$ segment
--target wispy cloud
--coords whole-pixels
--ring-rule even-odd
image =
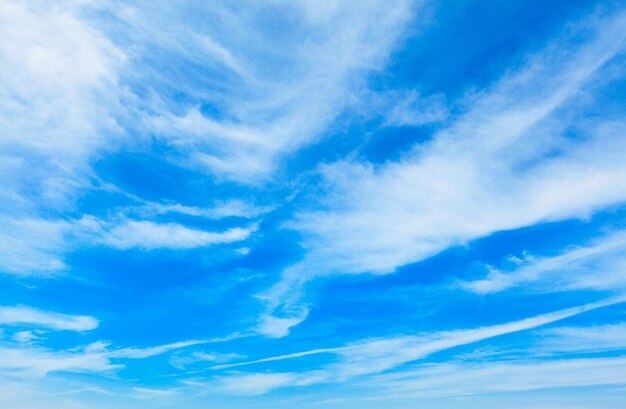
[[[114,226],[109,230],[104,231],[97,240],[108,246],[121,249],[137,248],[148,249],[168,248],[173,249],[187,249],[225,243],[231,243],[247,239],[253,232],[255,228],[234,228],[221,232],[209,232],[190,228],[174,223],[165,223],[161,224],[148,221],[139,221],[130,220]]]
[[[0,238],[5,238],[0,245],[0,255],[4,256],[0,262],[1,271],[6,274],[44,277],[53,275],[68,269],[64,259],[66,254],[76,249],[103,246],[123,250],[131,249],[152,250],[158,249],[185,250],[223,244],[242,242],[249,238],[258,229],[255,223],[242,227],[234,227],[219,231],[208,231],[183,225],[178,223],[130,219],[125,216],[102,220],[85,214],[81,219],[52,221],[40,219],[6,219],[0,231]],[[238,209],[224,209],[219,212],[224,214],[230,210],[234,212]],[[12,234],[17,228],[18,234]]]
[[[0,375],[10,378],[19,377],[44,377],[51,372],[106,372],[121,368],[121,365],[112,364],[108,358],[103,352],[99,343],[78,350],[70,351],[57,351],[40,348],[22,348],[0,347]]]
[[[59,5],[55,7],[30,5],[25,2],[15,3],[3,2],[1,6],[2,24],[1,35],[5,40],[0,47],[2,62],[2,76],[6,79],[0,87],[0,145],[3,162],[1,169],[4,185],[0,192],[4,196],[2,210],[7,211],[10,202],[12,212],[46,206],[63,206],[77,188],[86,184],[85,177],[88,172],[88,164],[98,150],[106,146],[105,134],[114,137],[120,134],[113,114],[118,107],[118,75],[126,56],[103,35],[81,20],[74,7]],[[42,198],[37,203],[33,202],[33,195]]]
[[[461,283],[462,288],[481,294],[494,293],[518,286],[529,287],[538,291],[562,291],[576,289],[616,290],[626,285],[623,275],[626,264],[626,234],[622,231],[618,231],[600,239],[587,246],[573,248],[553,257],[534,258],[529,256],[523,260],[519,260],[520,266],[512,271],[506,272],[489,267],[489,273],[485,279]]]
[[[61,314],[56,312],[44,311],[30,307],[20,306],[5,306],[0,308],[0,325],[25,325],[56,330],[85,331],[93,330],[98,327],[99,322],[96,318],[89,316]]]
[[[233,353],[221,353],[197,351],[190,353],[179,353],[172,355],[169,361],[172,366],[178,369],[182,370],[193,364],[202,363],[221,363],[244,359],[246,357],[239,354]]]
[[[48,273],[64,269],[63,257],[65,222],[53,214],[71,209],[79,191],[89,186],[90,162],[103,150],[111,149],[123,134],[115,118],[124,92],[118,85],[118,75],[127,57],[107,37],[80,18],[78,9],[70,4],[36,4],[28,2],[1,2],[0,7],[0,35],[4,40],[0,46],[0,75],[5,79],[0,86],[0,174],[2,181],[0,192],[0,261],[2,272],[27,275]]]
[[[389,7],[385,2],[370,0],[356,7],[349,1],[314,8],[307,2],[278,2],[272,5],[278,30],[265,30],[267,17],[264,8],[249,2],[236,9],[226,4],[204,5],[189,1],[185,7],[166,6],[155,8],[142,1],[116,6],[91,2],[44,5],[2,3],[2,37],[6,39],[0,49],[5,80],[0,88],[1,156],[2,196],[10,207],[0,207],[0,216],[7,225],[38,221],[39,230],[66,223],[53,214],[74,209],[76,199],[91,186],[93,161],[124,146],[133,145],[149,151],[155,139],[173,149],[168,162],[223,178],[249,182],[267,180],[284,154],[318,138],[360,88],[367,73],[381,67],[401,36],[415,5],[406,0]],[[32,240],[32,234],[19,230],[7,246],[3,271],[17,274],[30,275],[63,270],[67,246],[62,229]],[[131,225],[118,228],[120,234],[149,230],[175,236],[173,247],[193,247],[243,236],[238,229],[218,237],[171,226]],[[211,210],[176,204],[150,208],[150,212],[175,212],[210,217],[248,215],[259,211],[232,202]],[[131,243],[112,236],[110,242],[123,247],[167,247],[162,241]],[[199,13],[213,19],[211,24],[199,24],[185,13]],[[287,42],[285,32],[297,28],[300,33]]]
[[[621,385],[626,383],[626,377],[623,370],[626,360],[622,356],[611,358],[583,359],[568,359],[549,361],[501,362],[429,365],[423,368],[380,377],[372,380],[378,387],[392,391],[394,398],[402,398],[432,396],[449,397],[500,392],[523,391],[553,388],[578,387],[600,385]],[[390,395],[382,399],[391,399]]]
[[[612,324],[578,327],[560,327],[547,329],[539,331],[540,340],[536,348],[537,352],[549,354],[578,353],[592,352],[595,353],[619,350],[626,350],[626,323],[620,323],[616,324]]]
[[[177,394],[177,390],[173,389],[159,389],[138,387],[134,387],[133,390],[136,392],[135,397],[139,399],[159,399],[172,396]]]
[[[220,219],[229,217],[250,218],[254,218],[264,214],[272,210],[270,207],[256,206],[250,203],[240,200],[231,200],[219,203],[215,207],[207,208],[200,208],[191,206],[187,206],[176,203],[168,204],[148,203],[137,209],[137,212],[143,215],[152,216],[155,214],[160,214],[175,213],[212,219]]]
[[[413,12],[414,2],[402,1],[389,8],[387,3],[375,0],[369,0],[358,5],[345,1],[313,7],[307,1],[275,2],[271,7],[274,14],[271,18],[260,6],[250,3],[235,11],[231,6],[213,4],[210,8],[195,4],[192,9],[214,17],[214,24],[189,27],[189,20],[178,10],[135,9],[120,16],[127,24],[140,29],[131,40],[140,42],[148,54],[156,52],[167,55],[184,66],[193,66],[201,60],[204,67],[222,81],[215,92],[208,91],[212,87],[197,88],[198,82],[209,85],[214,81],[206,74],[180,76],[170,71],[190,99],[185,105],[169,100],[155,105],[146,123],[148,128],[169,143],[188,153],[194,165],[236,180],[251,182],[266,179],[282,155],[312,141],[326,129],[362,86],[362,78],[370,71],[381,67],[399,39]],[[172,78],[157,75],[149,78],[155,88],[167,87]],[[215,117],[202,111],[199,101],[213,105],[221,114]],[[179,48],[183,37],[195,54]],[[269,18],[275,25],[273,30],[265,30]],[[297,35],[285,34],[296,29]],[[164,20],[168,30],[162,30]]]
[[[299,377],[297,374],[283,373],[270,373],[264,374],[260,373],[256,374],[237,375],[223,378],[218,380],[218,389],[227,393],[245,395],[257,395],[266,393],[274,389],[292,384],[297,384]]]
[[[283,355],[251,361],[215,366],[214,369],[225,369],[304,357],[312,355],[331,354],[337,356],[339,361],[323,366],[319,369],[306,371],[296,374],[286,374],[282,377],[268,377],[273,381],[254,391],[259,394],[273,389],[289,385],[304,385],[334,381],[344,381],[351,378],[381,373],[401,366],[407,363],[425,358],[434,353],[504,335],[535,328],[562,320],[593,310],[625,302],[626,297],[621,296],[504,324],[465,330],[446,331],[421,335],[406,335],[356,342],[339,347],[318,349]],[[252,375],[233,375],[234,379],[228,383],[230,390],[236,390],[236,386],[241,385],[245,394],[253,392],[246,389],[246,383],[236,381]],[[262,379],[271,374],[256,374]]]
[[[227,337],[199,340],[184,341],[151,347],[141,348],[128,347],[115,349],[107,342],[99,341],[86,345],[68,349],[57,349],[7,344],[0,347],[0,377],[42,378],[53,372],[98,373],[114,372],[125,367],[128,360],[139,360],[149,358],[185,348],[200,345],[226,342],[243,336],[237,333]],[[58,330],[63,328],[53,328]]]
[[[385,113],[383,125],[387,126],[416,126],[434,123],[441,122],[448,117],[449,113],[445,103],[445,99],[443,95],[434,95],[423,98],[417,91],[412,90],[404,93],[398,92],[390,92],[386,94],[382,94],[380,98],[389,100],[388,104],[393,106]]]
[[[497,231],[518,228],[544,221],[584,217],[595,211],[626,200],[624,155],[626,151],[626,142],[622,136],[626,125],[617,118],[601,118],[594,127],[585,126],[585,138],[570,140],[560,130],[560,119],[568,109],[576,109],[567,104],[599,74],[604,64],[623,51],[625,14],[595,22],[593,39],[581,45],[568,37],[553,43],[529,59],[528,63],[470,101],[469,109],[447,128],[437,133],[429,143],[415,146],[414,150],[400,160],[379,166],[345,161],[322,167],[328,193],[324,201],[324,209],[300,213],[290,226],[302,234],[306,256],[301,263],[285,270],[282,281],[265,294],[269,311],[292,308],[304,283],[310,278],[336,273],[350,274],[365,273],[386,274],[403,265],[429,257],[451,246],[462,244]]]
[[[468,395],[504,396],[547,388],[577,388],[573,401],[582,387],[618,386],[620,399],[626,390],[626,328],[620,317],[625,301],[626,235],[622,218],[626,201],[626,125],[623,105],[626,46],[626,9],[615,2],[584,2],[571,6],[502,1],[485,14],[471,2],[455,7],[427,0],[251,1],[104,2],[87,0],[0,2],[0,266],[0,286],[11,294],[0,308],[0,408],[107,409],[112,407],[307,406],[319,397],[323,406],[355,407],[361,398],[375,406],[419,407],[422,398],[464,406]],[[481,260],[489,260],[481,276],[474,273]],[[101,323],[94,311],[101,311],[113,321]],[[391,274],[404,265],[396,277],[355,277]]]
[[[66,267],[63,256],[66,245],[65,237],[70,227],[69,223],[62,220],[47,220],[39,218],[11,218],[0,215],[0,271],[5,274],[30,275],[49,275]]]

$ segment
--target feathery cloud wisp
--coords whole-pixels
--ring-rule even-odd
[[[99,322],[96,318],[89,316],[61,314],[61,313],[45,311],[29,307],[21,306],[4,306],[0,308],[0,325],[27,325],[37,327],[47,328],[55,330],[86,331],[92,330],[98,327]]]

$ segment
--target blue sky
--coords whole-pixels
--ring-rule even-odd
[[[276,407],[371,408],[622,408],[626,393],[626,9],[620,1],[281,1],[61,1],[0,2],[0,350],[0,408],[272,408]]]

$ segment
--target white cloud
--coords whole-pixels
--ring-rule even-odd
[[[513,271],[506,272],[491,268],[486,278],[468,282],[461,283],[462,287],[470,291],[482,294],[494,293],[518,286],[523,286],[540,291],[560,291],[576,289],[613,290],[623,288],[626,284],[624,273],[626,269],[626,231],[617,231],[592,243],[588,246],[571,248],[556,256],[539,258],[528,257],[524,260],[520,260],[521,265]]]
[[[274,389],[294,384],[298,378],[297,374],[283,373],[273,373],[260,374],[235,375],[218,379],[218,387],[221,391],[232,394],[245,395],[257,395],[266,393]]]
[[[0,153],[3,165],[0,169],[4,186],[1,192],[8,201],[0,208],[13,214],[40,206],[63,206],[79,186],[84,186],[89,161],[98,149],[105,147],[105,134],[111,136],[120,134],[111,110],[117,110],[117,73],[126,58],[106,37],[83,22],[72,8],[59,5],[29,4],[25,2],[1,2],[0,7],[0,35],[4,40],[0,46],[0,75],[5,79],[0,86]],[[40,198],[39,203],[32,203],[32,195]]]
[[[122,135],[115,118],[122,92],[118,86],[118,73],[125,61],[125,55],[103,35],[80,19],[78,10],[69,4],[33,2],[1,2],[0,8],[0,75],[3,79],[0,86],[0,205],[0,269],[6,273],[28,275],[58,271],[65,267],[63,262],[65,222],[49,215],[70,208],[79,190],[88,187],[89,163],[99,152],[115,145],[112,141]]]
[[[352,162],[342,162],[324,166],[321,170],[326,179],[323,209],[300,213],[290,226],[302,234],[306,255],[301,263],[284,271],[282,281],[264,295],[267,300],[269,313],[282,306],[291,309],[303,284],[311,278],[336,273],[390,273],[400,266],[429,257],[445,249],[498,231],[523,227],[545,221],[587,217],[592,212],[626,201],[626,166],[623,158],[626,153],[626,123],[620,118],[598,118],[578,124],[586,134],[577,140],[565,138],[561,129],[573,123],[569,116],[581,113],[572,104],[589,83],[599,75],[604,64],[623,51],[623,38],[626,16],[622,15],[594,23],[595,34],[589,42],[575,45],[567,38],[554,43],[531,58],[527,64],[515,73],[507,75],[490,89],[470,100],[469,109],[446,129],[435,134],[433,140],[417,146],[400,160],[378,166]]]
[[[14,345],[8,344],[0,346],[0,379],[27,378],[42,378],[53,372],[88,372],[92,373],[109,372],[124,368],[126,360],[136,360],[148,358],[196,345],[225,342],[245,335],[233,334],[225,337],[201,340],[184,341],[144,348],[136,348],[130,347],[114,349],[106,342],[99,341],[86,345],[63,350],[25,345]],[[29,323],[59,330],[70,328],[74,330],[84,330],[89,323],[68,324],[64,322],[58,322],[47,316],[43,318],[37,316],[33,318],[14,317],[13,312],[9,311],[8,323]],[[32,322],[39,318],[39,322]]]
[[[268,378],[281,380],[266,388],[261,388],[257,393],[289,385],[304,385],[346,380],[351,378],[371,375],[397,368],[404,364],[425,358],[434,353],[504,335],[535,328],[569,318],[579,314],[626,301],[626,296],[621,296],[503,324],[472,329],[448,331],[419,335],[407,335],[360,341],[334,348],[324,348],[277,356],[251,361],[214,366],[214,369],[225,369],[304,357],[321,354],[331,354],[337,357],[335,362],[328,364],[317,370],[310,370],[297,373],[281,374],[277,373],[272,375],[284,375],[284,378]],[[237,379],[245,379],[244,375],[233,375],[233,379],[228,383],[230,390],[236,391],[240,384]],[[266,374],[255,374],[264,379]],[[245,382],[242,388],[246,389]]]
[[[63,256],[65,245],[65,235],[69,228],[69,224],[62,220],[47,220],[36,218],[8,218],[0,215],[0,272],[5,273],[23,275],[47,275],[57,271],[63,270],[66,266],[63,260]]]
[[[122,367],[118,365],[113,365],[103,352],[97,348],[93,349],[89,347],[79,351],[52,351],[41,348],[16,348],[0,347],[0,374],[10,378],[15,377],[45,377],[48,373],[61,371],[70,372],[99,372],[110,371]]]
[[[35,340],[39,339],[39,334],[38,336],[37,331],[26,330],[24,331],[19,331],[15,332],[12,336],[12,340],[21,345],[28,345],[32,344]]]
[[[146,250],[163,248],[176,249],[188,249],[226,243],[231,243],[247,239],[253,232],[255,228],[232,228],[222,232],[209,232],[190,228],[174,223],[156,223],[149,221],[142,221],[129,220],[113,226],[108,230],[104,231],[97,240],[108,246],[120,249],[140,248]]]
[[[114,358],[119,358],[142,359],[158,355],[175,350],[191,346],[200,345],[212,342],[215,342],[212,340],[192,340],[188,341],[182,341],[170,344],[167,344],[154,347],[142,348],[124,348],[112,351],[107,356]]]
[[[420,96],[416,91],[412,90],[404,93],[392,92],[381,97],[391,100],[387,103],[393,107],[385,114],[384,121],[384,125],[389,126],[417,126],[432,123],[440,122],[447,118],[448,114],[444,96],[440,94],[424,97]]]
[[[131,143],[148,151],[155,138],[173,148],[167,161],[221,177],[250,182],[266,181],[285,153],[291,152],[319,137],[362,85],[367,72],[382,67],[413,14],[413,1],[403,0],[392,7],[380,0],[370,0],[357,6],[348,1],[317,7],[304,2],[280,1],[266,7],[249,2],[235,7],[228,4],[188,2],[157,7],[142,1],[122,5],[97,2],[42,3],[38,2],[5,3],[0,4],[0,36],[5,40],[0,47],[0,75],[7,80],[0,85],[0,198],[0,230],[11,240],[1,240],[0,267],[4,273],[40,276],[65,269],[64,255],[84,242],[75,240],[68,222],[55,217],[75,209],[75,201],[97,178],[91,166],[92,162]],[[173,240],[131,241],[115,235],[108,238],[113,246],[154,248],[167,247],[188,248],[245,237],[243,229],[220,233],[198,232],[169,225],[156,227],[147,223],[122,226],[110,234],[142,233],[173,234]],[[146,212],[174,212],[212,218],[233,216],[254,217],[265,211],[230,201],[214,209],[202,209],[174,204],[154,207]],[[28,224],[29,228],[12,231],[12,225]],[[284,36],[292,28],[298,34]]]
[[[560,327],[543,330],[537,333],[542,338],[538,342],[537,349],[539,352],[551,354],[578,353],[592,352],[593,353],[617,350],[626,350],[626,323],[621,323],[583,327]]]
[[[223,353],[207,352],[199,351],[185,354],[183,353],[173,354],[169,361],[172,366],[178,369],[184,369],[190,365],[198,363],[223,363],[238,359],[242,359],[246,357],[239,354],[231,353],[225,354]]]
[[[141,359],[150,357],[187,347],[215,343],[221,343],[248,336],[250,335],[235,333],[223,337],[195,340],[182,341],[153,347],[141,348],[124,348],[113,350],[108,353],[108,356],[112,358],[118,358]]]
[[[234,363],[230,363],[218,365],[213,366],[212,369],[225,369],[256,364],[270,362],[292,359],[314,355],[332,353],[337,353],[341,351],[350,349],[355,348],[352,346],[342,346],[344,347],[323,348],[305,351],[259,359],[252,361],[247,361]]]
[[[39,310],[34,308],[21,306],[5,306],[0,308],[0,325],[25,325],[51,329],[56,330],[83,331],[87,331],[92,330],[98,327],[99,321],[95,318],[90,316],[70,315],[53,312]]]
[[[77,248],[102,245],[123,250],[134,248],[146,250],[163,249],[182,250],[243,241],[249,238],[258,228],[254,224],[244,227],[235,227],[222,231],[206,231],[175,223],[160,223],[148,220],[136,220],[123,217],[106,220],[102,220],[86,215],[79,219],[70,220],[18,219],[0,218],[0,271],[9,274],[31,276],[49,276],[67,269],[64,259],[65,254]],[[245,208],[217,209],[221,216],[232,209],[234,213]]]
[[[241,181],[252,182],[267,179],[284,153],[293,151],[321,135],[361,88],[366,74],[381,67],[403,33],[405,25],[413,16],[414,1],[396,2],[393,7],[380,0],[368,0],[357,5],[348,1],[334,2],[332,6],[313,6],[307,1],[278,1],[262,7],[254,3],[239,4],[236,9],[227,4],[212,3],[210,8],[197,3],[175,9],[143,7],[117,13],[120,19],[134,29],[129,41],[148,56],[155,52],[179,66],[191,68],[183,76],[172,70],[159,74],[150,74],[146,82],[158,93],[176,81],[176,87],[190,96],[184,105],[161,97],[151,107],[151,116],[145,122],[148,129],[192,158],[191,165]],[[199,24],[185,16],[185,10],[211,19],[212,25]],[[206,104],[217,107],[218,115],[206,114],[201,107]],[[202,72],[196,72],[198,66],[204,67]]]
[[[179,392],[174,389],[159,389],[151,388],[135,387],[132,389],[136,392],[135,397],[139,399],[161,399],[175,395]]]
[[[339,353],[344,360],[336,366],[340,376],[354,376],[381,372],[408,362],[423,358],[433,353],[459,346],[473,343],[498,336],[526,330],[552,323],[595,309],[626,301],[626,297],[619,297],[529,318],[504,324],[467,330],[459,330],[429,334],[422,336],[407,336],[369,341],[357,346],[353,349],[348,349]]]
[[[297,313],[290,311],[291,315],[287,317],[278,317],[268,314],[263,314],[260,318],[257,328],[258,333],[274,338],[278,338],[286,336],[289,332],[289,329],[305,320],[308,315],[308,309],[303,308]]]
[[[570,359],[549,361],[501,362],[429,365],[419,369],[374,378],[370,381],[378,388],[390,390],[396,398],[403,398],[425,396],[449,397],[500,392],[525,391],[552,388],[575,387],[584,387],[602,385],[619,385],[626,384],[626,374],[623,370],[626,360],[623,356],[612,358],[582,359]],[[391,396],[382,395],[387,398]]]
[[[147,215],[176,213],[211,219],[220,219],[230,217],[255,218],[266,213],[270,212],[273,208],[256,206],[250,203],[240,200],[231,200],[217,203],[216,206],[209,208],[200,208],[191,206],[187,206],[179,204],[169,204],[147,203],[138,210],[142,214]]]

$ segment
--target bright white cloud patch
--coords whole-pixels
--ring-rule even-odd
[[[95,318],[90,316],[74,315],[70,315],[53,312],[44,311],[29,307],[20,306],[12,307],[10,306],[0,307],[0,325],[25,325],[58,330],[83,331],[93,330],[98,327],[99,321]]]
[[[112,247],[122,249],[136,248],[151,249],[163,248],[178,249],[186,249],[224,243],[230,243],[243,240],[249,237],[253,229],[245,228],[235,228],[222,232],[208,232],[171,223],[165,224],[159,224],[147,221],[136,221],[130,220],[119,225],[115,225],[109,230],[103,233],[100,239],[105,244]]]
[[[106,147],[108,138],[119,133],[113,114],[117,109],[117,73],[125,57],[107,38],[80,19],[72,7],[30,4],[23,2],[3,2],[0,6],[0,36],[4,39],[0,48],[1,74],[4,79],[0,87],[0,151],[3,164],[0,168],[3,184],[0,193],[4,196],[2,210],[27,210],[41,206],[64,205],[69,195],[75,195],[77,187],[84,186],[88,162],[99,149]],[[37,194],[41,201],[34,203],[32,194]]]

